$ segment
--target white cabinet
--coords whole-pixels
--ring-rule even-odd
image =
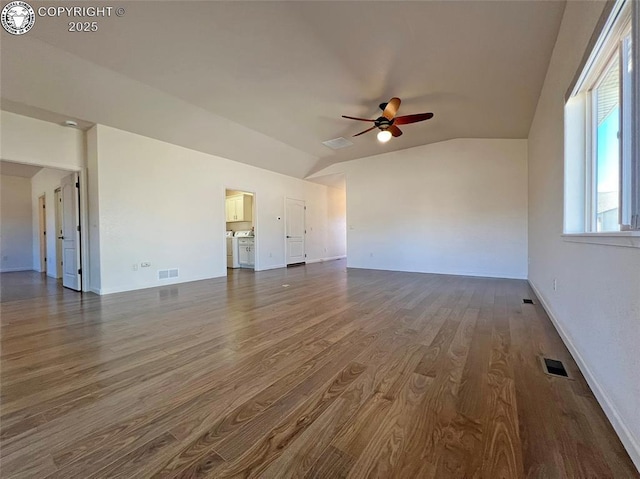
[[[238,256],[240,267],[247,267],[252,268],[255,264],[255,242],[254,238],[239,238],[238,241]]]
[[[252,195],[238,194],[226,198],[226,222],[252,221]]]

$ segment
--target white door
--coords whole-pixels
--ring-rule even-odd
[[[40,252],[40,272],[46,273],[46,250],[47,252],[46,243],[46,205],[45,196],[43,195],[39,197],[39,224]]]
[[[305,203],[301,200],[286,198],[285,218],[286,222],[285,228],[286,234],[286,260],[288,265],[305,262]]]
[[[63,208],[61,188],[57,188],[54,192],[55,210],[55,259],[54,263],[55,269],[55,278],[59,279],[63,277],[63,222]]]
[[[74,173],[62,179],[61,184],[62,210],[62,252],[63,274],[63,286],[80,292],[81,286],[80,253],[79,202],[78,175]]]

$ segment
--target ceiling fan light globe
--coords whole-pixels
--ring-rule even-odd
[[[391,131],[386,130],[382,130],[377,134],[377,138],[381,143],[385,143],[389,141],[391,139],[392,135]]]

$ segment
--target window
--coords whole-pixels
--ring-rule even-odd
[[[565,233],[611,233],[640,230],[640,184],[639,179],[640,161],[638,132],[640,107],[640,75],[637,67],[639,55],[634,45],[638,44],[640,6],[631,0],[618,0],[607,14],[601,30],[593,42],[590,53],[569,93],[565,109]]]

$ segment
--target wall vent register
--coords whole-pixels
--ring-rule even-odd
[[[158,270],[158,279],[160,280],[176,278],[179,276],[179,270],[176,268],[172,268],[174,269]]]

